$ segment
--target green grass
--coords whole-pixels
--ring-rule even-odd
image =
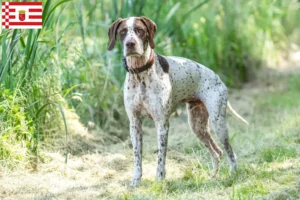
[[[262,160],[268,162],[279,161],[283,161],[289,158],[295,158],[297,154],[295,149],[290,149],[283,147],[278,146],[272,147],[274,146],[267,148],[266,148],[262,150]]]

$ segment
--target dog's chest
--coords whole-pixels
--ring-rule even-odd
[[[130,109],[143,115],[152,118],[161,114],[161,112],[165,112],[168,108],[168,104],[170,104],[171,87],[170,80],[168,74],[158,74],[151,72],[147,72],[140,74],[127,74],[127,75],[124,87],[124,101],[126,108]]]

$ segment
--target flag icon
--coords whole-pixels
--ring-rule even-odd
[[[2,2],[2,28],[7,29],[41,29],[42,27],[42,2]]]

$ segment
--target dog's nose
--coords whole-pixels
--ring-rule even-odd
[[[126,43],[126,45],[128,48],[132,48],[135,47],[135,42],[134,41],[130,41]]]

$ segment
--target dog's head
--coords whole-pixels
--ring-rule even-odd
[[[110,43],[107,50],[112,50],[114,47],[118,36],[124,48],[124,57],[133,56],[142,56],[149,47],[154,49],[155,45],[153,40],[156,32],[156,24],[151,20],[143,16],[141,17],[132,17],[124,19],[120,18],[111,25],[108,32]]]

